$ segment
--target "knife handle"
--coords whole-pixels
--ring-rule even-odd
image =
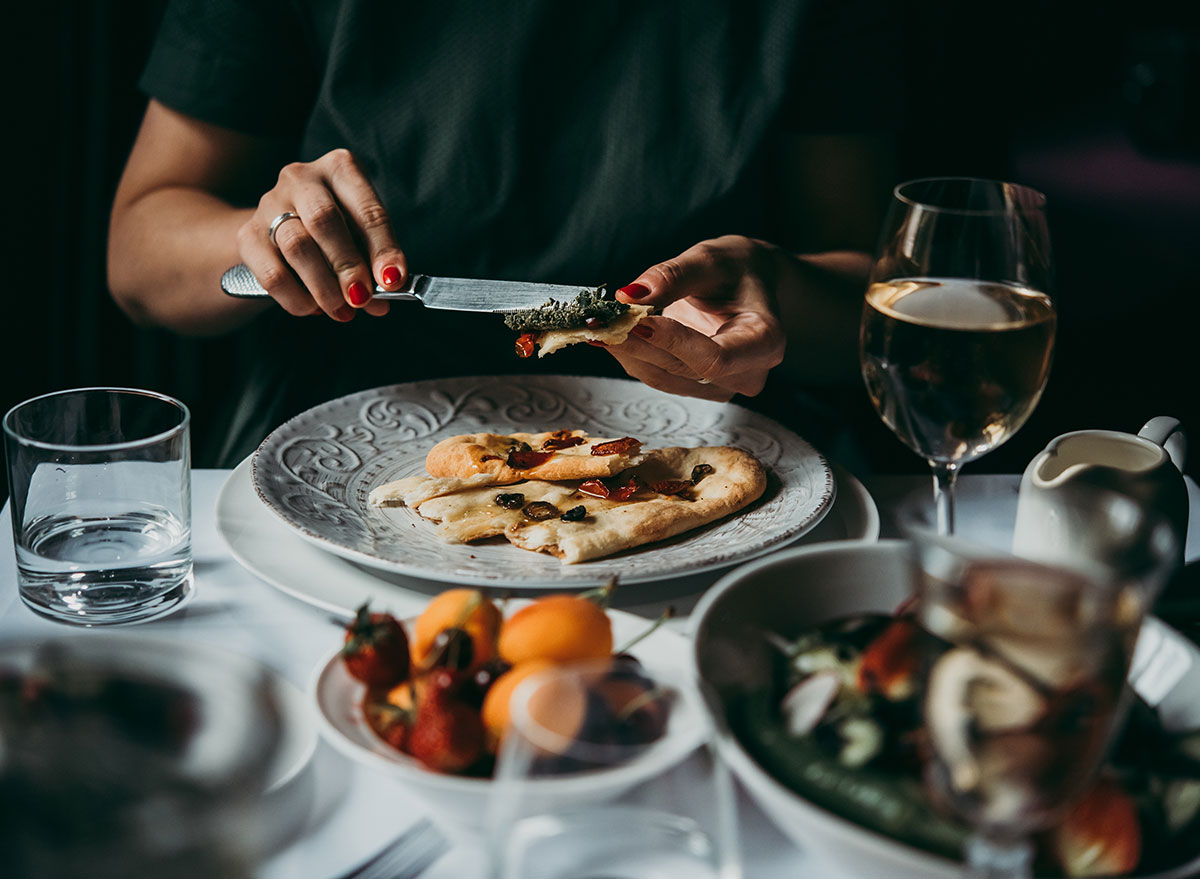
[[[244,263],[233,266],[224,272],[221,278],[221,288],[229,296],[249,299],[269,297],[269,293],[261,286],[252,272]],[[382,299],[420,301],[424,290],[428,285],[428,278],[423,275],[415,274],[410,276],[403,288],[395,291],[386,290],[377,286],[374,296]]]

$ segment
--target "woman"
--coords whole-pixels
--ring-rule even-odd
[[[525,371],[616,373],[602,352],[578,346],[535,365],[515,360],[511,335],[495,316],[440,313],[371,298],[375,284],[394,290],[413,273],[620,287],[620,297],[662,309],[610,355],[624,372],[664,391],[717,400],[758,393],[780,362],[805,380],[830,381],[854,373],[854,331],[876,212],[890,179],[886,143],[877,130],[896,96],[877,93],[894,75],[868,69],[888,56],[889,31],[873,5],[721,2],[564,4],[560,2],[458,3],[439,10],[398,3],[180,0],[169,6],[141,84],[151,100],[116,195],[110,228],[109,281],[115,299],[133,319],[194,335],[246,331],[262,339],[262,356],[238,394],[220,463],[232,463],[294,412],[353,390],[430,376]],[[237,261],[247,263],[275,301],[265,304],[230,299],[219,289],[219,275]]]

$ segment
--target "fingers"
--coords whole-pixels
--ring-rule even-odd
[[[706,377],[694,361],[686,361],[660,343],[671,333],[667,326],[675,322],[660,318],[651,317],[643,319],[634,329],[623,344],[605,347],[626,366],[637,360],[648,364],[658,369],[695,382]],[[697,340],[698,345],[712,345],[706,337]]]
[[[654,386],[671,392],[714,399],[728,399],[736,393],[751,396],[760,392],[765,384],[767,371],[763,370],[727,374],[718,379],[706,379],[693,371],[683,362],[651,346],[639,345],[636,341],[630,340],[623,344],[615,346],[604,346],[629,375],[640,378],[645,374],[656,376]]]
[[[720,326],[712,337],[667,317],[648,317],[637,325],[624,344],[608,348],[627,370],[637,360],[684,380],[694,382],[704,379],[711,383],[748,396],[758,394],[764,386],[768,372],[782,361],[784,345],[782,331],[777,322],[766,320],[760,314],[738,314]]]
[[[334,150],[313,163],[291,163],[282,170],[277,185],[263,197],[252,219],[238,232],[241,256],[266,290],[291,314],[304,315],[323,312],[336,320],[347,321],[360,309],[374,316],[388,312],[389,303],[372,298],[377,283],[387,289],[400,289],[407,276],[406,258],[394,240],[389,219],[376,193],[347,150]],[[277,225],[273,243],[268,234],[273,219],[290,210],[297,216]]]
[[[621,351],[626,345],[606,346],[629,376],[657,389],[669,393],[723,402],[730,400],[736,391],[714,383],[703,384],[692,378],[685,377],[665,369],[654,363],[631,356]]]
[[[263,288],[290,314],[297,316],[305,316],[322,312],[311,295],[284,260],[280,250],[273,246],[263,233],[257,214],[241,228],[238,233],[239,249],[242,260],[250,269]],[[280,230],[286,225],[299,224],[290,221],[279,226]]]
[[[777,272],[777,255],[772,247],[742,236],[727,236],[696,244],[676,257],[655,265],[617,293],[620,300],[658,306],[659,314],[639,323],[626,343],[609,349],[630,375],[653,375],[656,388],[667,384],[674,392],[713,398],[713,387],[750,396],[762,391],[769,371],[783,361],[785,338],[774,302],[773,288]]]
[[[329,166],[328,177],[330,187],[352,223],[364,239],[370,264],[370,272],[379,284],[389,290],[400,288],[408,274],[406,258],[395,240],[390,219],[377,194],[348,151],[336,150],[324,157]]]
[[[324,186],[310,183],[294,187],[292,193],[294,208],[301,222],[287,222],[278,227],[275,239],[280,252],[323,311],[332,317],[347,306],[359,307],[367,304],[373,284],[363,258],[359,255],[338,205]]]
[[[689,296],[709,296],[722,293],[736,286],[744,272],[739,257],[742,244],[723,243],[728,239],[717,239],[696,244],[676,257],[660,263],[648,269],[632,283],[617,291],[623,301],[662,306]],[[727,241],[734,242],[731,235]]]

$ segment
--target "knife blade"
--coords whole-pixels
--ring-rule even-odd
[[[437,277],[419,274],[410,275],[403,289],[392,291],[377,287],[373,296],[380,299],[416,301],[429,308],[475,312],[505,313],[540,307],[552,298],[562,301],[573,301],[587,287],[512,281]],[[239,298],[260,298],[269,296],[246,265],[238,264],[227,270],[221,278],[222,289],[228,295]]]

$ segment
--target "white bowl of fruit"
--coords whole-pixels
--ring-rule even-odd
[[[832,544],[788,550],[748,564],[724,576],[702,599],[692,615],[692,665],[716,729],[717,749],[767,815],[800,846],[850,875],[949,879],[962,875],[959,853],[968,828],[935,807],[922,782],[920,754],[923,733],[918,694],[913,690],[920,661],[912,619],[901,610],[911,593],[912,572],[907,544],[895,540],[872,544]],[[1101,776],[1058,826],[1035,839],[1037,876],[1100,876],[1179,877],[1200,875],[1200,692],[1172,694],[1175,702],[1192,704],[1190,726],[1165,728],[1158,715],[1139,698]],[[1173,632],[1175,648],[1190,653],[1193,667],[1200,667],[1200,651]],[[1158,634],[1171,631],[1154,619]]]
[[[592,662],[617,655],[655,672],[681,673],[686,667],[687,640],[655,621],[605,607],[607,592],[547,595],[533,600],[495,601],[477,589],[455,588],[436,595],[417,618],[403,621],[363,608],[347,630],[344,642],[317,670],[310,686],[323,735],[332,746],[356,761],[396,778],[412,794],[422,800],[447,831],[474,834],[484,829],[495,753],[507,725],[509,701],[520,682],[556,664]],[[666,727],[635,764],[612,773],[590,773],[539,782],[545,795],[565,802],[609,797],[680,762],[703,741],[706,719],[687,700],[674,703]]]

